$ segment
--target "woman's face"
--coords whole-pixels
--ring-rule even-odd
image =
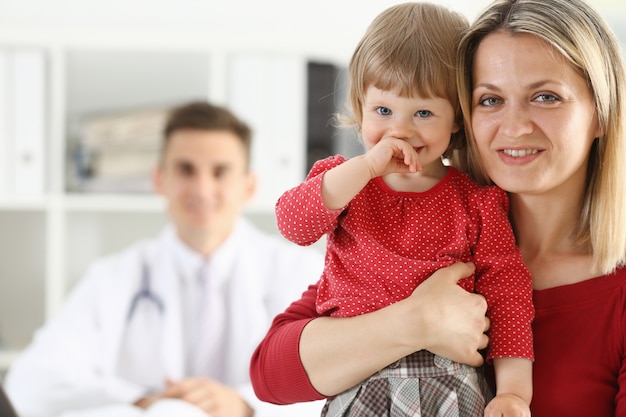
[[[587,162],[593,140],[600,135],[593,98],[586,82],[563,57],[546,43],[533,35],[496,32],[486,36],[481,42],[475,55],[472,103],[472,127],[478,150],[487,173],[494,182],[506,191],[522,194],[538,194],[560,192],[580,192],[585,181]]]

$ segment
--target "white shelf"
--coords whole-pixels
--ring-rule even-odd
[[[39,211],[44,212],[56,207],[69,213],[74,212],[162,212],[165,208],[165,204],[161,196],[150,194],[112,194],[68,193],[66,194],[49,195],[37,197],[0,197],[0,212],[25,211]]]
[[[160,196],[151,194],[89,194],[90,193],[78,194],[73,193],[65,195],[63,204],[66,212],[131,212],[162,213],[165,209],[165,202]]]
[[[2,196],[0,199],[0,213],[3,211],[42,211],[47,209],[48,205],[48,200],[45,196],[37,197],[12,197]]]

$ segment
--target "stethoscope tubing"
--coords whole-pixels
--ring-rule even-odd
[[[127,316],[127,324],[131,320],[133,315],[135,312],[140,301],[144,298],[152,302],[156,305],[158,310],[161,315],[164,313],[165,307],[162,298],[153,292],[150,285],[151,281],[151,276],[150,269],[144,260],[142,263],[142,271],[141,284],[138,292],[133,297]]]

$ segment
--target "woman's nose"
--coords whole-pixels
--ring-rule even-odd
[[[525,105],[520,105],[516,106],[510,105],[505,108],[500,123],[500,132],[508,138],[517,139],[529,134],[532,133],[534,129],[530,109]]]

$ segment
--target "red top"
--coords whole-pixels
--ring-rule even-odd
[[[488,314],[491,320],[489,357],[518,357],[533,359],[531,324],[533,315],[531,275],[523,263],[508,220],[508,200],[505,192],[496,187],[481,187],[452,167],[438,184],[424,192],[402,192],[391,190],[380,177],[371,181],[341,210],[328,210],[322,201],[321,188],[323,175],[329,170],[345,162],[345,157],[336,156],[319,161],[314,165],[305,182],[283,194],[276,205],[278,228],[287,239],[302,245],[308,245],[327,235],[326,263],[317,294],[317,310],[321,315],[353,316],[374,311],[408,297],[416,287],[438,269],[459,261],[476,263],[476,276],[459,282],[466,290],[483,294],[489,305]]]
[[[535,337],[534,394],[531,409],[533,417],[553,417],[557,416],[578,417],[626,417],[626,365],[625,361],[626,317],[626,269],[621,269],[614,275],[600,277],[578,283],[534,292],[536,315],[533,327]]]
[[[533,417],[626,417],[626,269],[621,269],[614,275],[601,277],[575,284],[534,292],[536,317],[533,323],[535,360],[534,365],[534,391],[531,409]],[[299,357],[299,339],[303,328],[310,320],[319,316],[315,310],[316,286],[310,286],[303,296],[275,319],[272,326],[252,357],[250,375],[257,396],[262,400],[280,404],[324,399],[311,385]]]

